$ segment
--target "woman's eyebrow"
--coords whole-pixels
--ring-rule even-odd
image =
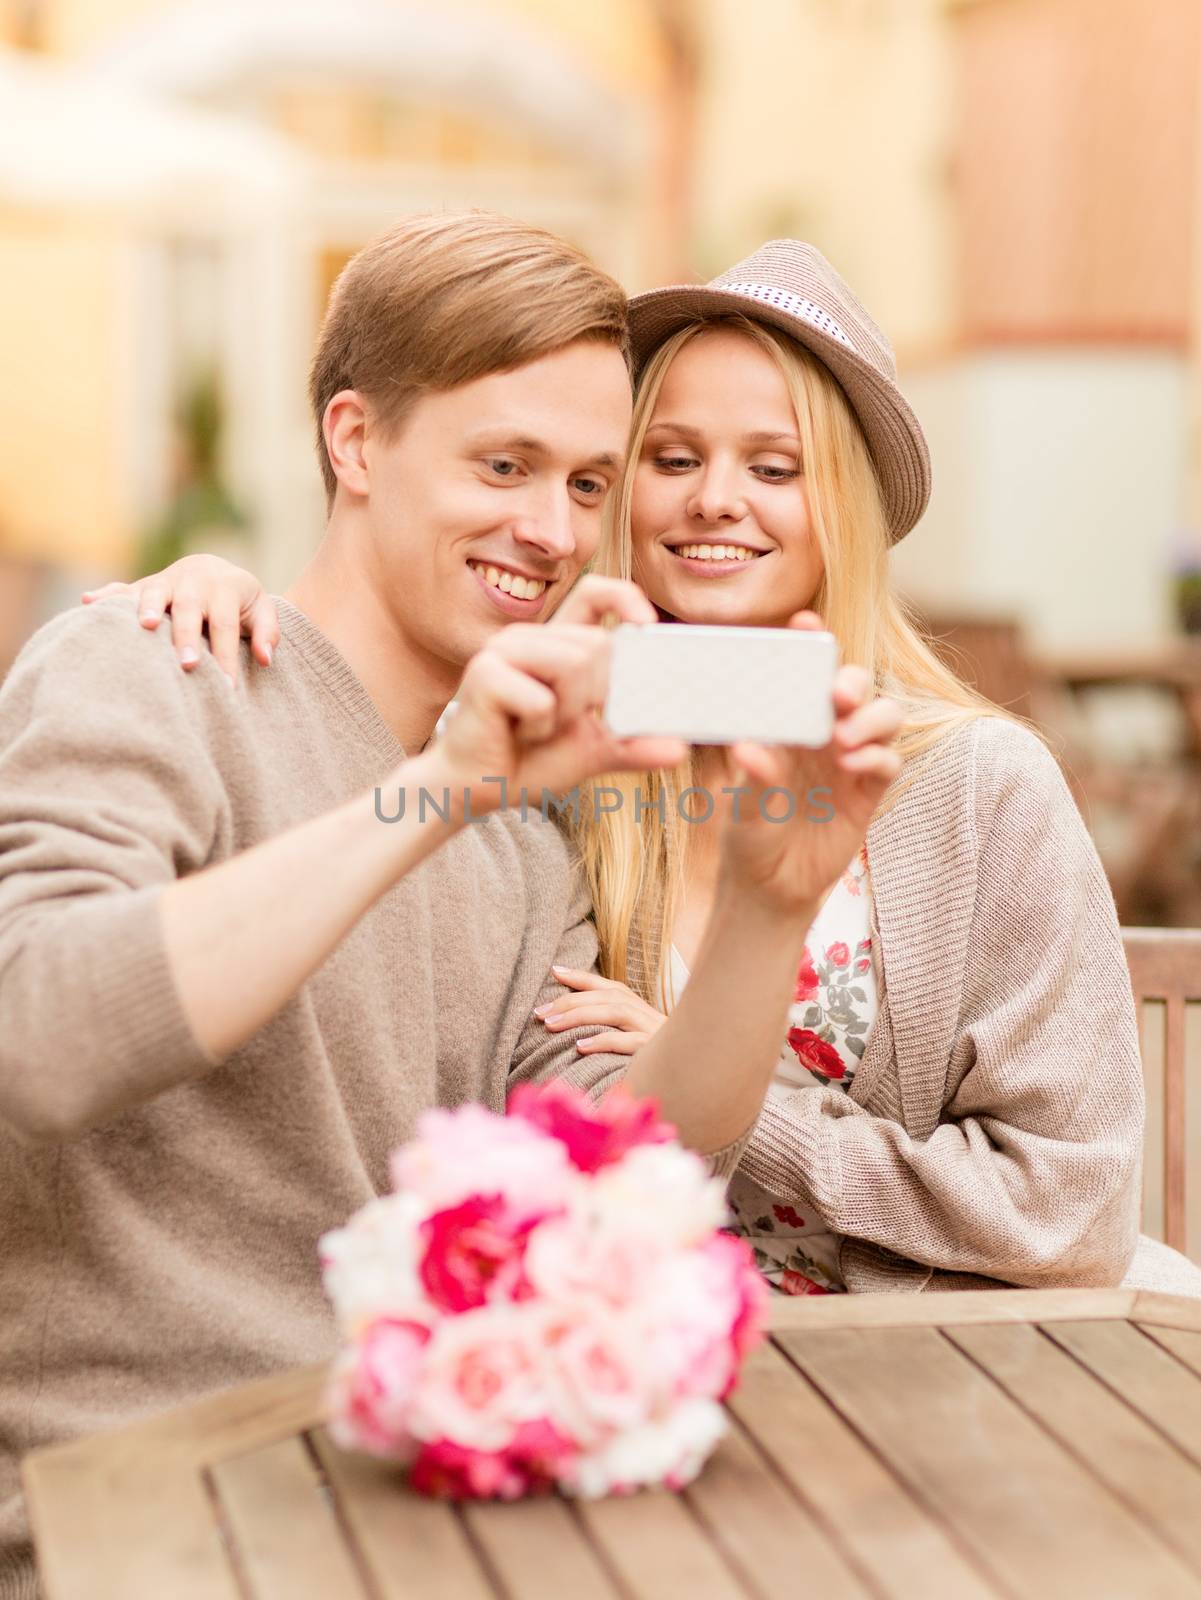
[[[788,431],[756,430],[742,434],[742,442],[750,444],[768,444],[783,441],[799,449],[800,441],[796,435]],[[653,423],[645,430],[648,434],[661,431],[666,431],[679,436],[696,439],[703,437],[703,430],[687,424],[666,421]]]

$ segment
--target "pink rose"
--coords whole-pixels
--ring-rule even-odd
[[[766,1325],[769,1293],[766,1281],[756,1266],[752,1250],[745,1240],[725,1232],[719,1232],[703,1248],[703,1253],[719,1279],[723,1281],[736,1309],[730,1327],[730,1338],[738,1363],[762,1340]]]
[[[420,1324],[381,1317],[344,1351],[334,1368],[329,1403],[332,1436],[346,1449],[360,1448],[379,1456],[405,1461],[413,1450],[407,1427],[408,1414],[431,1331]]]
[[[856,960],[854,967],[854,971],[856,975],[864,975],[870,970],[871,966],[870,958],[861,958]]]
[[[561,1081],[542,1086],[522,1085],[515,1090],[508,1102],[509,1116],[530,1124],[561,1143],[574,1167],[589,1174],[621,1158],[627,1151],[639,1145],[667,1143],[675,1137],[675,1128],[659,1121],[654,1100],[638,1100],[619,1087],[610,1092],[599,1105]]]
[[[417,1124],[417,1137],[394,1153],[390,1169],[395,1189],[421,1196],[433,1210],[448,1209],[476,1195],[501,1195],[511,1211],[522,1217],[542,1217],[565,1202],[576,1177],[563,1146],[523,1120],[503,1117],[479,1105],[467,1104],[452,1110],[433,1109],[422,1114]]]
[[[639,1228],[612,1226],[607,1218],[583,1210],[543,1222],[531,1235],[524,1263],[524,1274],[532,1292],[554,1303],[582,1297],[598,1305],[629,1305],[645,1295],[652,1285],[660,1252],[653,1238]]]
[[[496,1302],[440,1321],[426,1350],[420,1385],[414,1396],[410,1424],[413,1435],[425,1442],[446,1439],[471,1450],[493,1452],[508,1449],[519,1425],[548,1415],[547,1360],[543,1339],[545,1312],[538,1306]]]
[[[787,1041],[795,1053],[801,1065],[829,1079],[840,1079],[845,1075],[846,1066],[836,1049],[811,1030],[794,1027],[788,1030]]]
[[[777,1220],[788,1226],[799,1229],[805,1227],[805,1221],[791,1205],[773,1204],[772,1210]]]
[[[548,1326],[548,1342],[554,1358],[557,1380],[557,1414],[572,1437],[587,1449],[616,1433],[640,1423],[654,1406],[657,1375],[638,1322],[595,1305],[579,1304],[551,1317]]]
[[[420,1493],[443,1499],[515,1498],[551,1487],[560,1474],[567,1471],[577,1452],[574,1443],[544,1418],[518,1425],[508,1449],[490,1453],[472,1449],[445,1438],[423,1444],[410,1470],[410,1485]]]
[[[418,1269],[421,1281],[432,1302],[442,1309],[456,1314],[484,1304],[491,1296],[512,1296],[518,1286],[522,1258],[533,1222],[509,1213],[503,1200],[496,1196],[474,1196],[455,1207],[435,1213],[421,1223],[420,1233],[426,1247]]]
[[[819,983],[818,976],[811,952],[807,945],[804,950],[796,979],[794,994],[794,1002],[806,1002],[814,1000],[817,996]]]
[[[850,955],[849,946],[844,942],[840,941],[830,945],[826,952],[826,959],[838,969],[849,965]]]

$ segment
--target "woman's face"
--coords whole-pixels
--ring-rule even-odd
[[[633,576],[653,603],[671,618],[688,623],[783,626],[791,614],[811,605],[823,574],[809,519],[795,413],[782,372],[770,355],[748,337],[730,329],[715,329],[696,336],[681,349],[666,372],[634,473],[632,504]]]

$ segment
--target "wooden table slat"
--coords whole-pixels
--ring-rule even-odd
[[[705,1470],[685,1494],[714,1541],[734,1567],[748,1578],[753,1593],[763,1600],[795,1600],[797,1588],[797,1561],[802,1554],[806,1585],[824,1600],[872,1600],[872,1592],[804,1506],[783,1484],[739,1428],[726,1436]]]
[[[336,1498],[338,1509],[381,1600],[411,1600],[412,1596],[437,1595],[440,1600],[494,1600],[494,1592],[471,1547],[455,1509],[449,1504],[406,1493],[400,1469],[366,1455],[341,1451],[324,1428],[313,1429],[310,1439]]]
[[[660,1600],[676,1594],[691,1600],[747,1600],[748,1592],[702,1533],[683,1501],[668,1490],[650,1490],[628,1497],[579,1502],[580,1519],[597,1544],[607,1565],[615,1572],[633,1600]]]
[[[1161,1600],[1197,1596],[1197,1584],[1180,1558],[1161,1544],[1118,1498],[1086,1471],[934,1328],[779,1334],[786,1351],[936,1514],[941,1514],[975,1550],[1006,1593],[1035,1600],[1056,1592],[1089,1596],[1089,1600]]]
[[[558,1497],[547,1497],[511,1504],[481,1503],[465,1507],[464,1518],[476,1541],[500,1579],[506,1594],[521,1596],[519,1600],[621,1600],[622,1592],[606,1569],[576,1515],[574,1507]]]
[[[1140,1330],[1172,1354],[1201,1378],[1201,1333],[1157,1326],[1153,1327],[1139,1323]]]
[[[321,1480],[302,1439],[293,1438],[220,1462],[209,1469],[232,1537],[237,1568],[250,1595],[256,1600],[352,1600],[367,1594],[321,1486]]]
[[[1201,1572],[1201,1469],[1184,1457],[1124,1401],[1098,1385],[1071,1356],[1034,1326],[992,1325],[944,1330],[947,1337],[977,1363],[1091,1472],[1120,1496],[1157,1535],[1181,1554],[1195,1570]]]
[[[996,1291],[925,1295],[837,1296],[772,1301],[773,1342],[753,1354],[730,1404],[733,1428],[695,1484],[679,1496],[664,1490],[597,1502],[448,1505],[414,1496],[395,1467],[337,1449],[323,1427],[325,1368],[298,1369],[213,1395],[118,1430],[35,1451],[21,1466],[46,1600],[355,1600],[774,1600],[819,1593],[823,1600],[1076,1600],[1201,1600],[1201,1302],[1128,1290]]]
[[[995,1600],[997,1590],[951,1541],[942,1523],[927,1516],[909,1492],[818,1392],[799,1377],[791,1363],[771,1344],[757,1349],[746,1362],[739,1387],[728,1403],[731,1410],[770,1456],[774,1466],[870,1578],[879,1593],[899,1600],[919,1594],[925,1600]]]
[[[1127,1401],[1193,1460],[1201,1462],[1201,1385],[1195,1375],[1158,1344],[1129,1323],[1063,1323],[1046,1329],[1048,1335]]]
[[[29,1499],[30,1518],[38,1548],[41,1586],[48,1600],[126,1600],[170,1596],[170,1600],[242,1600],[214,1514],[211,1498],[200,1474],[176,1465],[158,1466],[152,1477],[124,1455],[108,1468],[46,1453],[33,1479],[39,1492]]]

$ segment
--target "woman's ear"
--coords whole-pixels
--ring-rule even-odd
[[[343,390],[334,395],[327,404],[322,423],[327,456],[338,483],[352,495],[365,498],[370,487],[364,451],[367,417],[364,402],[358,393],[352,390]]]

